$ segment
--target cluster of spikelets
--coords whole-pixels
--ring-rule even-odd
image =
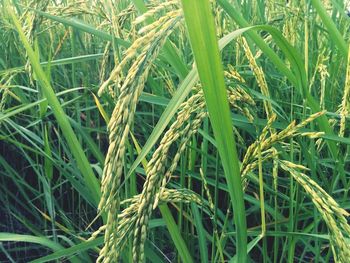
[[[279,164],[282,169],[290,173],[295,180],[302,186],[307,194],[311,199],[320,214],[325,222],[329,230],[331,244],[335,261],[344,263],[349,262],[350,254],[350,244],[346,239],[350,239],[350,227],[348,224],[346,217],[350,216],[348,212],[341,208],[337,202],[328,194],[314,181],[303,172],[308,170],[305,166],[295,164],[287,161],[280,161]]]
[[[144,262],[144,245],[147,237],[149,221],[152,215],[152,211],[162,202],[194,202],[202,206],[206,206],[194,192],[185,189],[179,190],[173,190],[166,188],[167,184],[172,177],[189,140],[198,130],[207,114],[203,93],[199,85],[193,88],[191,97],[180,106],[176,119],[164,134],[146,167],[146,179],[141,194],[126,200],[121,201],[118,193],[123,172],[123,158],[125,153],[126,141],[130,131],[139,97],[143,89],[151,68],[167,38],[171,33],[181,22],[182,16],[177,7],[177,1],[169,1],[155,6],[148,12],[134,21],[135,25],[145,21],[156,13],[162,11],[164,15],[156,21],[138,30],[139,36],[125,52],[122,59],[118,62],[106,81],[103,82],[99,90],[100,95],[107,91],[115,100],[116,104],[108,127],[109,133],[109,147],[104,166],[101,189],[103,194],[98,208],[107,214],[107,223],[91,235],[92,240],[104,231],[105,241],[97,262],[116,262],[128,240],[132,239],[133,262]],[[283,130],[278,132],[272,127],[276,117],[269,101],[264,101],[264,106],[268,122],[257,140],[249,146],[243,159],[241,167],[241,175],[246,187],[247,180],[246,176],[258,166],[259,161],[273,160],[274,168],[275,188],[277,188],[277,171],[279,167],[290,173],[297,182],[302,185],[323,217],[330,231],[332,248],[336,259],[342,262],[349,257],[349,248],[344,238],[343,233],[349,236],[350,232],[345,217],[349,215],[319,186],[300,170],[305,170],[303,167],[278,159],[278,153],[274,145],[278,143],[283,144],[284,140],[300,135],[317,138],[323,133],[300,133],[300,130],[325,112],[320,112],[315,114],[298,124],[294,121]],[[253,117],[249,109],[255,105],[250,95],[238,86],[228,88],[227,95],[231,106],[252,121]],[[269,98],[269,92],[263,71],[256,61],[246,41],[242,37],[242,43],[250,66],[256,78],[263,95]],[[230,65],[225,73],[225,78],[244,83],[244,79]],[[208,186],[204,185],[205,190],[208,197],[209,212],[213,207]],[[200,171],[203,179],[205,175]]]
[[[121,207],[125,207],[118,215],[119,222],[117,228],[113,231],[118,232],[118,236],[111,240],[109,246],[104,245],[100,252],[100,256],[96,262],[116,262],[118,259],[124,247],[128,240],[132,237],[136,222],[138,213],[140,194],[133,197],[125,200],[120,203]],[[187,189],[164,189],[159,197],[159,204],[166,203],[195,203],[202,207],[206,207],[206,206],[198,195],[192,191]],[[96,231],[92,234],[89,240],[94,240],[97,236],[106,231],[108,224],[102,226]],[[210,212],[209,208],[206,209]]]
[[[118,257],[118,252],[117,248],[121,232],[116,230],[120,227],[118,214],[120,203],[118,191],[121,181],[126,141],[133,121],[137,103],[153,63],[158,55],[168,36],[179,23],[180,19],[178,11],[169,11],[161,20],[158,20],[143,30],[141,35],[126,51],[123,58],[115,67],[106,81],[101,86],[99,90],[99,95],[108,89],[109,93],[116,101],[116,105],[113,111],[111,119],[108,125],[109,135],[109,147],[105,162],[102,179],[101,188],[102,195],[99,206],[99,210],[107,212],[107,223],[104,230],[105,234],[105,245],[100,254],[98,261],[108,262]],[[130,66],[126,76],[123,75],[123,69],[130,64]],[[147,12],[143,17],[150,16]],[[164,3],[163,9],[168,6]],[[135,22],[141,22],[141,19]]]
[[[281,143],[287,139],[297,136],[307,136],[311,138],[317,138],[323,135],[323,133],[317,132],[305,132],[301,133],[298,131],[318,117],[325,113],[325,111],[311,115],[311,116],[297,125],[294,121],[283,130],[279,132],[275,132],[271,127],[276,117],[274,113],[261,133],[257,141],[249,146],[241,165],[241,175],[246,187],[246,175],[257,167],[260,161],[263,162],[272,158],[274,164],[273,169],[274,184],[277,192],[277,176],[279,167],[290,174],[298,184],[302,186],[307,194],[309,196],[325,222],[329,230],[331,244],[335,262],[347,263],[350,256],[350,246],[346,239],[350,238],[350,227],[346,219],[350,214],[342,208],[339,205],[334,199],[313,180],[304,173],[309,169],[303,166],[295,164],[291,162],[279,159],[279,155],[274,144]],[[267,136],[269,132],[269,130],[271,135]]]
[[[271,97],[270,96],[268,87],[267,82],[265,78],[265,75],[261,67],[259,67],[251,51],[245,38],[242,37],[242,45],[249,63],[250,68],[253,72],[259,86],[262,94],[267,98]],[[272,117],[273,113],[272,106],[270,101],[264,100],[264,106],[267,118],[269,119]]]
[[[339,112],[341,117],[340,124],[339,136],[342,137],[344,137],[346,125],[346,119],[350,112],[350,52],[349,52],[347,64],[346,76],[345,83],[344,92],[341,105],[340,104]]]
[[[304,132],[300,133],[299,131],[308,124],[325,113],[325,111],[311,115],[310,117],[298,124],[294,121],[288,125],[285,129],[279,132],[275,132],[271,127],[277,116],[273,114],[261,133],[257,141],[249,146],[241,165],[241,175],[246,187],[246,175],[257,167],[260,161],[264,162],[269,159],[272,159],[274,163],[273,170],[275,188],[277,192],[277,182],[278,168],[280,167],[291,175],[298,184],[302,186],[307,194],[309,196],[325,222],[329,230],[331,244],[335,261],[344,263],[348,261],[350,254],[350,246],[346,240],[350,235],[350,229],[346,217],[350,216],[348,212],[341,208],[337,202],[313,180],[304,173],[308,170],[305,166],[295,164],[291,162],[279,159],[279,155],[274,144],[281,143],[287,139],[297,136],[307,136],[311,138],[317,138],[323,135],[323,133],[317,132]],[[266,135],[270,132],[269,136]],[[259,161],[259,155],[261,159]]]
[[[118,232],[114,230],[118,228],[118,221],[117,212],[119,209],[119,200],[118,191],[121,181],[123,166],[123,158],[125,151],[125,144],[133,121],[137,103],[140,95],[142,91],[153,62],[158,55],[168,36],[179,23],[180,18],[171,12],[166,14],[161,25],[159,21],[155,22],[158,26],[148,30],[134,42],[126,51],[122,60],[116,66],[111,73],[109,78],[102,84],[98,94],[100,94],[108,89],[111,95],[116,101],[116,105],[113,111],[111,119],[108,125],[109,135],[109,146],[104,167],[101,187],[102,197],[98,208],[103,211],[107,211],[107,227],[105,231],[105,246],[108,247],[117,239]],[[131,64],[127,74],[123,77],[123,68],[129,64]],[[103,259],[104,255],[102,252],[101,256]]]
[[[64,6],[58,5],[60,6],[48,6],[48,10],[47,10],[50,14],[60,16],[64,16],[71,17],[76,15],[89,14],[93,15],[96,13],[94,9],[96,8],[91,8],[90,4],[85,1],[76,1],[78,2],[70,3],[66,3],[68,4]]]
[[[260,152],[263,161],[274,157],[276,150],[274,147],[276,143],[281,143],[285,140],[299,135],[306,136],[313,138],[317,138],[324,134],[323,133],[317,132],[307,132],[301,133],[298,131],[317,118],[325,113],[325,111],[317,113],[311,115],[306,119],[298,124],[296,124],[296,121],[292,121],[286,128],[278,132],[277,132],[271,127],[276,119],[276,115],[272,114],[271,118],[269,119],[267,124],[262,131],[258,139],[248,147],[242,162],[241,169],[241,174],[244,180],[249,172],[255,169],[258,165],[258,157]]]

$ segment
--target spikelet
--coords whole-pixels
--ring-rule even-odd
[[[139,35],[146,34],[151,31],[157,29],[155,28],[159,28],[162,25],[169,20],[170,17],[179,17],[181,14],[182,13],[178,10],[174,10],[176,11],[171,11],[169,12],[164,16],[159,19],[153,23],[148,25],[141,28],[138,32]]]
[[[177,5],[178,3],[178,1],[174,0],[176,1],[172,0],[174,1],[167,1],[160,4],[159,4],[153,8],[149,9],[147,12],[140,16],[136,18],[133,22],[133,24],[139,24],[145,21],[149,18],[154,16],[157,13],[167,8],[172,5]]]
[[[213,199],[210,192],[206,178],[203,172],[202,168],[200,168],[200,174],[202,181],[204,189],[208,199],[208,203],[211,210],[213,211],[215,210],[215,206],[213,200]]]
[[[297,125],[295,126],[294,130],[298,130],[304,127],[311,122],[317,118],[325,114],[328,111],[323,110],[323,111],[318,112],[311,115],[306,119]]]
[[[9,97],[11,96],[15,98],[17,98],[17,96],[11,92],[10,88],[8,87],[10,86],[12,81],[15,76],[15,74],[5,74],[0,80],[0,94],[2,94],[0,102],[0,112],[1,112],[5,109],[6,103]],[[18,99],[19,101],[19,98]]]
[[[111,46],[111,45],[110,41],[106,46],[103,53],[102,61],[101,65],[101,69],[99,73],[99,76],[102,81],[105,78],[107,65],[109,58],[109,54]]]
[[[79,15],[88,14],[95,15],[96,13],[90,8],[89,4],[85,1],[78,1],[71,3],[67,3],[67,5],[59,5],[49,6],[48,11],[51,14],[57,16],[65,16],[70,17]]]
[[[322,62],[324,62],[319,64],[317,69],[320,75],[320,101],[321,109],[325,109],[325,98],[326,82],[328,76],[329,78],[329,72],[328,74],[326,63],[325,63],[327,59],[323,57]]]
[[[258,84],[262,93],[265,97],[270,98],[270,96],[267,83],[265,77],[265,75],[261,67],[259,67],[251,51],[245,38],[242,38],[243,47],[246,55],[248,59],[250,67],[254,74],[256,78]],[[270,119],[273,114],[273,111],[272,106],[270,101],[264,100],[264,106],[267,118]]]
[[[323,49],[319,54],[317,59],[316,66],[315,70],[312,76],[310,82],[309,87],[310,91],[312,86],[314,85],[317,74],[320,73],[321,81],[320,97],[320,101],[321,109],[324,109],[324,104],[325,86],[325,82],[328,75],[326,64],[327,59],[328,59],[326,55],[324,54],[325,52]]]
[[[320,138],[321,137],[325,135],[325,133],[323,132],[306,132],[299,134],[302,136],[306,136],[312,139]]]
[[[227,92],[228,96],[228,100],[231,107],[242,113],[250,122],[253,122],[254,118],[250,110],[250,108],[255,106],[255,102],[254,101],[248,93],[238,86],[234,88],[230,87],[229,86]]]
[[[122,73],[122,69],[133,59],[136,58],[135,61],[130,69],[128,74],[123,82],[123,86],[127,86],[130,82],[134,80],[140,69],[149,59],[151,55],[150,50],[158,50],[164,44],[163,41],[172,31],[178,24],[181,18],[179,11],[171,11],[165,15],[162,19],[162,24],[156,21],[151,24],[152,30],[147,31],[147,33],[141,36],[133,42],[133,43],[126,51],[123,58],[119,64],[115,66],[111,73],[109,77],[99,88],[98,95],[101,95],[106,89],[109,85],[122,82],[119,77]]]
[[[350,107],[350,53],[349,51],[348,57],[346,73],[346,77],[345,82],[344,92],[341,105],[340,108],[340,117],[341,115],[340,126],[339,135],[340,137],[344,137],[345,130],[346,126],[346,119],[349,115]]]
[[[242,83],[245,83],[245,80],[243,78],[236,70],[233,66],[229,64],[228,67],[228,71],[224,71],[225,77],[234,79]]]

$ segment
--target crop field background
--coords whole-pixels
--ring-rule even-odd
[[[300,262],[350,262],[350,155],[350,44],[350,2],[343,0],[103,0],[0,0],[0,262],[182,262],[187,263],[204,262],[262,262],[267,263]]]

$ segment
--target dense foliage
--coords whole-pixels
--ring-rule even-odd
[[[0,262],[53,262],[58,259],[76,262],[294,262],[350,262],[349,190],[349,168],[350,56],[349,49],[350,19],[347,13],[347,2],[342,0],[255,0],[172,0],[168,1],[116,0],[99,1],[47,0],[0,0],[0,219]]]

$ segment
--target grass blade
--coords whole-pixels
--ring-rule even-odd
[[[199,247],[200,251],[201,261],[202,263],[206,263],[209,262],[208,259],[208,251],[206,242],[206,238],[204,229],[203,225],[201,221],[201,218],[198,207],[197,206],[195,203],[192,203],[191,206],[194,218],[195,223],[197,230]]]
[[[56,243],[45,237],[40,237],[28,235],[24,235],[11,233],[0,233],[0,242],[10,241],[17,242],[25,242],[39,244],[43,246],[51,249],[54,251],[59,251],[63,249],[64,249],[61,245]],[[71,262],[76,263],[81,262],[75,257],[70,258]]]
[[[212,125],[218,149],[224,170],[235,215],[235,221],[237,232],[237,256],[238,262],[247,262],[247,231],[243,193],[241,182],[239,162],[232,127],[231,117],[225,85],[222,65],[219,53],[218,43],[216,38],[215,25],[209,1],[189,0],[182,0],[183,9],[188,32],[198,71],[204,93],[210,120]]]
[[[116,43],[120,45],[125,47],[129,47],[130,43],[124,40],[114,37],[111,35],[107,33],[100,30],[98,30],[91,26],[77,19],[65,18],[57,16],[52,15],[48,13],[42,11],[29,8],[31,10],[42,16],[54,21],[61,23],[66,26],[70,26],[76,29],[90,34],[95,35],[106,41],[116,41]]]
[[[31,261],[31,263],[41,263],[51,261],[58,259],[62,257],[67,257],[80,252],[90,249],[94,248],[102,244],[104,240],[103,237],[99,237],[94,240],[90,241],[83,242],[79,244],[72,246],[68,248],[62,248],[51,254],[41,258]]]
[[[178,251],[179,255],[183,262],[189,263],[193,263],[194,262],[183,239],[175,221],[167,205],[162,203],[159,207],[161,213],[164,220],[166,224],[172,239]]]

